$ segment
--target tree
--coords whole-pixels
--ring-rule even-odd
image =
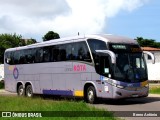
[[[51,31],[47,31],[49,32],[45,34],[43,38],[43,41],[48,41],[52,39],[56,39],[60,38],[59,34],[55,32]]]
[[[34,39],[32,38],[27,42],[27,45],[33,44],[38,42]]]
[[[137,37],[136,39],[140,46],[145,47],[151,47],[160,48],[160,42],[156,42],[155,40],[151,39],[145,39],[142,37]]]
[[[10,34],[0,34],[0,63],[3,63],[3,59],[5,50],[8,48],[16,47],[19,46],[22,36],[20,35],[12,34],[14,35]]]
[[[22,39],[22,36],[21,35],[11,34],[0,34],[0,63],[3,63],[4,61],[4,53],[6,49],[20,46],[23,46],[31,44],[36,43],[36,40],[32,39],[27,40],[27,42],[24,41],[26,40]]]

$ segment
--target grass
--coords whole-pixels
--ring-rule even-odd
[[[35,99],[22,97],[12,96],[0,96],[0,111],[20,111],[18,112],[33,111],[37,112],[39,111],[43,113],[45,111],[51,111],[47,113],[52,115],[53,117],[32,118],[29,118],[29,119],[46,120],[52,119],[65,120],[75,119],[78,120],[100,120],[116,120],[119,118],[115,118],[112,113],[104,110],[89,106],[85,103],[83,101],[79,101],[67,100],[68,101],[62,100],[54,100],[48,99],[50,100],[45,100],[41,98],[33,98]],[[18,118],[17,116],[17,118],[13,118],[11,119],[17,120],[21,120],[22,118]],[[3,120],[10,120],[11,118],[3,118]],[[76,117],[68,117],[68,115],[70,116],[74,115],[74,113]],[[57,115],[59,115],[57,118],[56,114]],[[28,118],[25,118],[24,118],[22,119],[26,119]],[[53,114],[54,114],[56,115],[54,116]],[[101,116],[98,115],[101,114]],[[61,117],[62,116],[64,117]],[[80,116],[82,117],[79,117]]]
[[[160,94],[160,86],[152,86],[151,88],[150,86],[150,91],[149,92],[153,94]]]

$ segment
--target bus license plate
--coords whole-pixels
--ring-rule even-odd
[[[139,97],[137,96],[139,95],[136,94],[132,95],[132,97]]]

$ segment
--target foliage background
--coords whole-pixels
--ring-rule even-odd
[[[22,46],[28,45],[31,44],[36,43],[36,40],[31,38],[32,39],[26,39],[28,40],[22,39],[22,36],[21,35],[17,35],[16,33],[14,34],[0,34],[0,64],[3,63],[4,63],[4,53],[6,49],[11,48]]]

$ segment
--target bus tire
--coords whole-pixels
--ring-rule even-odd
[[[86,95],[87,99],[87,102],[91,104],[92,104],[96,103],[96,98],[97,100],[96,96],[96,92],[94,86],[89,86],[87,90],[87,97]]]
[[[19,85],[18,88],[17,92],[18,96],[24,96],[25,91],[24,90],[23,85]]]
[[[33,97],[33,93],[32,86],[31,85],[27,85],[26,90],[26,96],[29,97]]]

